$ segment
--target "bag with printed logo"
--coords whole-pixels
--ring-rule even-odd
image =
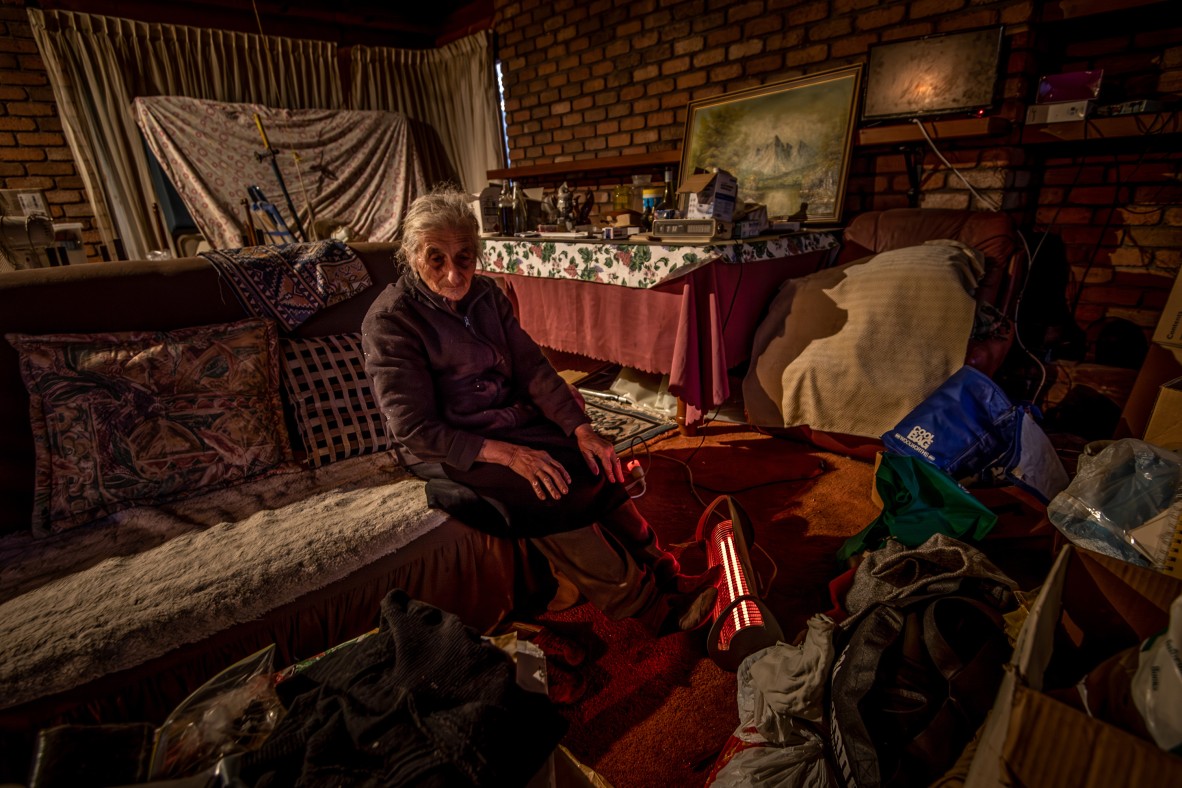
[[[920,457],[958,480],[994,472],[1011,482],[1021,485],[1047,502],[1067,485],[1068,477],[1054,448],[1037,422],[1038,411],[1029,403],[1013,404],[1002,389],[989,377],[973,367],[963,366],[881,438],[886,449],[897,454]]]
[[[970,366],[963,366],[882,437],[885,447],[894,453],[920,456],[957,479],[975,474],[998,463],[1005,457],[1013,443],[1016,411],[1006,394],[987,376]]]

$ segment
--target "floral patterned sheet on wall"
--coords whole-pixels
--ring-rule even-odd
[[[786,257],[839,247],[838,234],[833,231],[807,231],[777,238],[695,245],[663,245],[659,244],[556,240],[541,238],[514,240],[498,238],[484,240],[484,269],[493,272],[548,278],[566,278],[638,288],[650,288],[712,262],[741,263]]]

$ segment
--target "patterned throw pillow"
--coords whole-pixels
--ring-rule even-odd
[[[296,425],[307,453],[307,463],[313,467],[354,456],[393,449],[393,442],[387,435],[383,419],[364,368],[364,360],[359,332],[316,338],[282,338],[284,385],[295,414]]]
[[[131,506],[158,504],[254,477],[291,460],[291,449],[283,419],[278,380],[277,329],[271,321],[250,319],[232,323],[159,332],[132,332],[101,334],[6,335],[20,355],[20,371],[30,395],[30,416],[35,442],[35,489],[32,531],[40,536],[78,526]]]

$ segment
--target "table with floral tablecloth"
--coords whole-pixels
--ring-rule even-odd
[[[521,326],[542,346],[670,377],[669,389],[684,405],[684,420],[689,427],[700,423],[708,410],[724,403],[731,394],[727,371],[748,358],[755,329],[773,295],[785,280],[811,273],[831,263],[839,245],[838,232],[826,230],[744,241],[673,245],[576,240],[485,238],[483,273],[496,277],[514,303]]]
[[[546,238],[487,238],[483,241],[485,271],[545,278],[570,279],[639,288],[649,288],[711,263],[734,264],[778,259],[838,248],[839,242],[837,231],[808,231],[786,235],[738,241],[725,241],[703,244],[687,244],[636,242],[615,242]]]

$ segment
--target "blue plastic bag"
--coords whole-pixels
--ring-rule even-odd
[[[885,447],[898,454],[920,456],[955,478],[970,476],[995,465],[1004,457],[1014,443],[1015,409],[1006,395],[989,377],[970,366],[963,366],[913,410],[892,430],[882,436]]]

